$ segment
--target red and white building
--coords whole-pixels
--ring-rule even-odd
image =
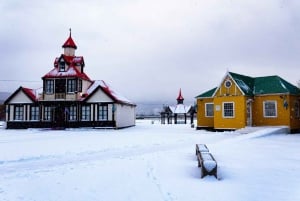
[[[71,36],[71,31],[70,35],[62,47],[65,52],[55,59],[53,69],[42,77],[43,83],[43,89],[39,94],[36,90],[23,87],[19,87],[5,102],[6,108],[7,129],[22,128],[51,128],[98,127],[121,128],[135,126],[135,111],[136,105],[132,102],[112,89],[107,83],[102,80],[95,81],[90,79],[84,72],[85,64],[83,56],[75,56],[75,51],[77,47]]]

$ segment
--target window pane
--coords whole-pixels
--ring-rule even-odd
[[[108,105],[99,105],[98,110],[98,120],[108,120]]]
[[[223,103],[223,116],[226,117],[234,117],[234,107],[233,103]]]
[[[51,120],[51,107],[50,106],[46,106],[44,109],[44,120],[49,121]]]
[[[206,117],[213,117],[214,115],[214,110],[213,112],[214,105],[211,103],[207,103],[206,106]]]
[[[82,106],[81,116],[81,120],[86,121],[90,120],[90,106]]]
[[[14,113],[15,111],[14,118],[15,116],[14,120],[23,120],[23,106],[15,106],[15,110]]]
[[[37,106],[32,106],[31,109],[31,120],[39,120],[39,107]]]
[[[264,103],[264,116],[267,117],[276,117],[277,115],[276,106],[276,102],[274,101],[267,101],[265,102]]]

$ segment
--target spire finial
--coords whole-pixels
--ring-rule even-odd
[[[69,28],[70,36],[71,38],[71,28]]]

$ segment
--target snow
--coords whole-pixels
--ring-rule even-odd
[[[185,114],[190,110],[191,106],[187,106],[182,104],[178,104],[175,106],[169,106],[169,107],[172,112],[172,113],[177,114]]]
[[[248,134],[239,131],[233,132],[212,132],[196,130],[189,125],[162,125],[156,120],[153,125],[149,120],[138,121],[135,127],[120,130],[98,129],[82,129],[54,130],[40,129],[14,130],[0,129],[0,201],[87,201],[195,201],[218,201],[222,200],[239,201],[258,201],[262,200],[279,201],[283,200],[288,201],[300,200],[300,155],[299,148],[300,138],[299,134],[292,135],[284,134],[282,128],[262,128]],[[218,180],[213,176],[207,176],[202,179],[195,154],[195,147],[198,143],[206,144],[218,164]]]

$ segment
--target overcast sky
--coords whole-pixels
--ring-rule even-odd
[[[0,91],[14,91],[20,86],[35,88],[42,86],[41,77],[52,69],[54,60],[63,52],[62,46],[69,35],[69,28],[72,28],[72,37],[77,45],[76,56],[84,56],[86,66],[85,71],[92,80],[103,80],[107,82],[122,94],[134,102],[147,101],[158,101],[175,102],[180,88],[186,101],[193,102],[195,96],[219,85],[227,71],[252,76],[259,76],[278,75],[296,86],[300,76],[300,0],[265,0],[261,1],[245,0],[124,0],[120,1],[112,0],[61,0],[57,1],[53,0],[1,0],[0,7],[0,52],[1,58]]]

